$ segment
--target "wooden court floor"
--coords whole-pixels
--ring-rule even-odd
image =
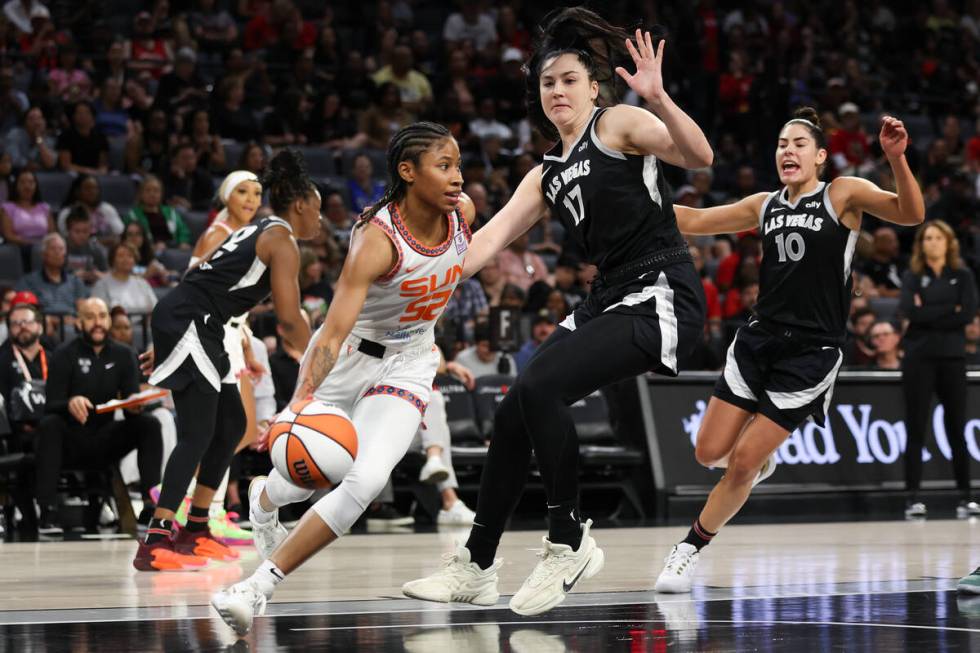
[[[955,580],[980,565],[980,521],[935,521],[729,526],[702,554],[693,594],[665,596],[651,592],[665,553],[687,530],[680,527],[594,529],[593,533],[606,555],[606,568],[596,577],[580,584],[563,605],[545,615],[526,619],[507,610],[506,602],[533,567],[542,532],[509,532],[502,541],[501,602],[493,608],[432,604],[402,598],[400,584],[436,569],[441,557],[464,532],[349,535],[331,546],[284,582],[250,636],[240,642],[206,607],[210,593],[248,575],[258,562],[255,551],[242,547],[239,562],[213,564],[203,571],[162,574],[138,573],[129,565],[136,545],[129,540],[0,544],[0,651],[181,650],[568,651],[712,651],[907,650],[980,651],[980,600],[954,593]]]

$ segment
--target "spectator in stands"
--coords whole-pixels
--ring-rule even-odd
[[[146,175],[137,190],[137,203],[123,219],[126,224],[133,222],[140,224],[145,233],[150,234],[154,250],[159,252],[169,247],[178,247],[182,249],[191,249],[191,237],[189,229],[178,211],[173,207],[163,203],[163,186],[160,180],[152,175]]]
[[[35,172],[23,170],[16,175],[9,200],[0,204],[0,233],[3,237],[4,241],[21,247],[26,270],[31,269],[30,260],[31,246],[40,242],[45,235],[54,231],[55,227],[49,205],[41,200],[40,187]]]
[[[554,276],[555,289],[561,291],[570,310],[574,310],[585,298],[587,293],[579,286],[577,273],[581,265],[580,259],[572,253],[564,252],[557,259]]]
[[[848,340],[844,352],[844,364],[848,366],[863,366],[872,363],[874,359],[874,351],[869,341],[869,334],[871,327],[876,321],[876,314],[869,308],[865,307],[852,311],[850,318]]]
[[[125,410],[125,420],[116,421],[112,413],[96,414],[95,407],[112,399],[124,398],[139,391],[139,368],[132,350],[107,338],[110,326],[109,310],[101,299],[89,299],[81,304],[79,314],[81,335],[61,347],[51,356],[45,417],[40,422],[37,449],[37,498],[41,508],[39,533],[54,536],[61,531],[56,515],[56,497],[57,481],[65,461],[74,466],[103,466],[116,462],[135,448],[138,452],[141,493],[145,502],[144,515],[153,513],[150,489],[159,483],[162,454],[160,422],[147,415],[141,415],[139,407]]]
[[[459,49],[462,43],[469,41],[476,50],[484,50],[496,45],[498,37],[494,20],[489,14],[480,11],[480,4],[472,2],[462,2],[460,10],[449,15],[444,24],[442,35],[448,52]]]
[[[260,135],[259,127],[250,109],[244,104],[245,96],[245,86],[242,80],[236,77],[227,77],[221,83],[218,93],[218,102],[214,108],[213,123],[217,126],[218,134],[223,138],[241,141],[248,141]]]
[[[755,77],[747,64],[747,54],[741,50],[733,50],[729,56],[728,70],[719,77],[718,97],[721,113],[726,125],[732,129],[740,143],[745,143],[752,130],[750,108],[750,92]]]
[[[145,315],[150,314],[157,302],[157,298],[149,283],[142,277],[132,273],[139,253],[129,243],[119,243],[111,248],[109,252],[110,273],[98,280],[92,289],[92,296],[103,299],[107,305],[122,307],[128,314]]]
[[[300,248],[300,259],[299,282],[301,301],[311,314],[323,311],[332,302],[334,293],[329,283],[324,277],[324,268],[316,253],[311,249],[305,246]]]
[[[165,170],[173,136],[170,121],[166,112],[162,109],[156,108],[149,112],[144,122],[133,122],[131,130],[127,135],[125,147],[125,171],[139,175],[154,174],[161,174]]]
[[[758,277],[745,276],[742,280],[738,290],[737,289],[741,308],[739,312],[733,315],[727,316],[724,322],[725,336],[725,344],[730,343],[734,340],[737,330],[746,324],[753,315],[752,308],[758,300],[759,292],[759,288]]]
[[[709,276],[705,273],[704,258],[699,247],[692,245],[688,247],[695,267],[701,279],[706,301],[706,330],[713,338],[721,338],[722,310],[717,287]]]
[[[99,96],[94,103],[96,130],[104,135],[109,139],[123,138],[128,134],[130,127],[130,115],[124,106],[121,83],[113,78],[108,78],[101,84]]]
[[[52,93],[67,103],[73,103],[83,100],[89,100],[92,96],[92,83],[87,73],[78,64],[78,50],[76,45],[70,41],[58,47],[58,65],[48,73],[48,82]]]
[[[122,344],[132,347],[134,342],[132,321],[124,308],[120,306],[114,306],[110,312],[110,317],[111,325],[109,331],[109,337],[113,340]]]
[[[265,169],[266,159],[266,152],[264,147],[253,140],[247,142],[241,153],[235,169],[247,171],[257,175],[261,175]]]
[[[226,168],[226,156],[224,146],[220,137],[211,131],[209,111],[202,109],[196,109],[189,113],[185,122],[185,133],[182,140],[192,145],[197,157],[197,168],[212,173],[223,172]]]
[[[357,155],[354,159],[351,172],[351,177],[348,181],[348,187],[354,213],[359,214],[379,200],[384,195],[385,185],[383,181],[373,178],[373,164],[367,155],[362,153]]]
[[[197,55],[191,47],[184,46],[177,51],[173,70],[163,75],[160,79],[156,94],[156,105],[166,110],[169,115],[184,116],[192,109],[206,107],[208,100],[208,93],[205,89],[206,84],[197,71]]]
[[[474,335],[475,344],[461,351],[455,358],[455,362],[471,371],[474,377],[478,378],[482,376],[501,374],[506,374],[516,376],[517,370],[515,360],[510,354],[492,350],[490,340],[490,326],[485,323],[479,323],[476,327]]]
[[[757,270],[762,251],[761,240],[756,230],[739,234],[736,250],[720,261],[716,274],[715,279],[720,291],[727,291],[732,288],[740,271],[744,270],[743,261],[751,261]]]
[[[551,288],[548,292],[545,299],[545,308],[559,324],[562,322],[571,314],[572,310],[568,303],[563,292],[556,288]]]
[[[67,256],[66,271],[77,276],[90,286],[98,280],[108,271],[108,267],[105,248],[92,236],[92,222],[88,213],[84,207],[76,205],[70,211],[66,219],[66,234]]]
[[[478,280],[470,278],[457,285],[447,305],[442,319],[455,323],[457,330],[457,334],[463,342],[469,343],[473,342],[473,335],[477,322],[486,319],[490,313],[486,295]]]
[[[947,145],[944,139],[939,138],[932,141],[927,151],[925,164],[922,168],[920,183],[923,187],[924,195],[928,198],[934,198],[949,182],[955,170],[949,161]]]
[[[281,338],[283,331],[281,325],[276,325],[276,331],[280,339],[278,348],[269,356],[269,367],[275,388],[276,410],[281,411],[291,399],[294,393],[296,381],[299,373],[299,367],[303,352],[290,346],[285,338]],[[310,324],[309,314],[303,309],[299,309],[304,321]]]
[[[333,25],[322,24],[314,51],[314,58],[317,69],[321,70],[331,82],[335,82],[340,75],[342,68],[341,50],[338,43],[336,31]]]
[[[549,276],[547,266],[540,256],[528,250],[529,236],[526,232],[517,238],[506,248],[497,255],[497,261],[505,283],[513,284],[525,291],[536,281],[548,281]]]
[[[12,165],[15,169],[42,170],[51,170],[57,163],[57,151],[55,147],[55,139],[47,133],[47,127],[45,117],[39,107],[31,107],[24,115],[23,126],[14,128],[6,134],[4,146],[6,151],[10,156]]]
[[[393,51],[391,63],[383,67],[371,77],[378,86],[390,81],[399,89],[403,109],[413,116],[417,116],[428,111],[433,102],[433,94],[431,85],[427,77],[417,70],[413,69],[414,62],[412,49],[407,45],[396,45]]]
[[[954,115],[948,115],[943,119],[942,128],[942,137],[945,142],[950,162],[954,167],[960,167],[965,161],[965,153],[964,144],[961,134],[961,127],[959,118]]]
[[[499,307],[503,309],[511,309],[518,312],[523,311],[526,305],[527,293],[517,285],[506,283],[503,288],[500,297]]]
[[[75,104],[71,111],[71,126],[62,132],[57,141],[60,168],[69,173],[106,174],[108,170],[108,156],[109,146],[105,135],[95,130],[95,115],[93,107],[89,102],[83,101]]]
[[[887,320],[879,320],[872,325],[869,332],[870,342],[874,352],[874,360],[867,368],[873,370],[897,370],[901,368],[901,352],[899,347],[901,336],[892,322]]]
[[[134,266],[133,273],[144,277],[153,285],[165,285],[167,272],[163,265],[157,261],[155,250],[152,244],[152,240],[143,226],[138,222],[133,222],[126,225],[121,241],[132,246],[138,253],[136,265]]]
[[[172,149],[169,168],[163,178],[166,203],[177,209],[203,211],[208,209],[214,193],[213,179],[205,167],[198,165],[197,151],[191,143],[185,142],[177,145]]]
[[[40,307],[47,317],[47,333],[51,335],[59,332],[63,319],[70,323],[77,309],[79,302],[89,296],[89,292],[80,278],[73,274],[68,274],[65,268],[67,249],[64,239],[58,233],[49,233],[41,242],[41,268],[26,275],[19,280],[16,285],[17,290],[31,291],[39,300]]]
[[[136,74],[147,73],[155,80],[159,80],[164,73],[170,70],[174,57],[170,44],[164,39],[154,35],[154,24],[153,17],[148,11],[140,11],[134,18],[132,38],[124,43],[124,56],[131,71]]]
[[[980,312],[973,319],[965,328],[965,346],[966,364],[968,368],[975,368],[980,367]]]
[[[308,122],[306,134],[308,142],[312,144],[322,144],[332,148],[345,149],[355,149],[363,146],[366,142],[366,135],[359,131],[357,122],[348,103],[342,102],[339,93],[335,90],[327,90],[317,101],[312,114],[313,118]]]
[[[492,137],[496,137],[502,141],[509,141],[513,136],[513,132],[510,127],[496,119],[496,102],[494,98],[489,95],[480,99],[479,104],[479,116],[474,120],[469,123],[469,129],[474,135],[482,140]]]
[[[238,33],[238,27],[231,15],[225,9],[217,7],[217,0],[196,0],[194,10],[188,13],[187,25],[191,35],[203,52],[218,54],[229,48],[237,41]]]
[[[870,173],[874,165],[870,155],[870,141],[860,122],[860,115],[858,106],[852,102],[845,102],[839,108],[840,128],[831,133],[829,144],[829,152],[838,173],[842,175],[865,176]]]
[[[64,234],[68,232],[67,218],[72,208],[78,205],[83,207],[91,219],[92,235],[99,239],[105,240],[120,236],[124,228],[123,221],[114,207],[108,203],[101,200],[101,190],[97,177],[87,174],[81,174],[73,179],[62,208],[58,214],[56,222],[58,231]]]
[[[531,334],[531,338],[521,346],[521,347],[513,356],[518,374],[522,372],[539,346],[553,333],[557,326],[557,322],[555,316],[545,309],[537,314],[532,321]]]
[[[970,458],[967,452],[964,431],[966,413],[965,327],[975,319],[978,307],[976,282],[972,271],[961,263],[959,243],[951,227],[943,221],[935,220],[924,223],[917,231],[909,267],[902,280],[901,311],[909,321],[903,342],[905,353],[902,366],[908,440],[905,458],[906,488],[909,494],[906,517],[924,517],[927,509],[918,496],[921,477],[922,458],[920,454],[930,420],[933,395],[943,404],[945,433],[953,453],[953,470],[961,500],[957,510],[957,517],[980,516],[980,505],[970,499]]]
[[[6,19],[20,32],[26,34],[30,34],[33,32],[32,19],[34,10],[39,8],[46,10],[43,4],[37,0],[8,0],[3,7],[3,12]]]
[[[115,80],[123,89],[129,77],[129,73],[126,66],[124,42],[118,38],[111,42],[106,50],[104,59],[96,61],[97,79],[104,81],[110,79]]]
[[[504,288],[507,284],[500,267],[498,255],[485,266],[480,271],[477,276],[484,291],[487,297],[487,301],[490,307],[499,306],[502,293]]]
[[[368,147],[379,149],[385,149],[392,136],[402,127],[411,122],[409,115],[402,106],[400,93],[398,88],[393,82],[386,82],[377,87],[372,104],[362,115],[361,129],[366,135]]]
[[[873,251],[871,257],[861,264],[861,271],[870,278],[881,297],[898,297],[900,293],[901,279],[906,267],[906,262],[900,252],[900,245],[896,231],[891,226],[882,226],[874,231]]]

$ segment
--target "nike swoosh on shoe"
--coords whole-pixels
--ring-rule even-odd
[[[578,574],[574,577],[570,583],[563,581],[563,591],[567,593],[572,589],[586,569],[591,561],[591,555],[582,567]]]

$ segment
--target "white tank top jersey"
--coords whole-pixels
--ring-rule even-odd
[[[438,246],[428,247],[417,241],[401,218],[396,205],[392,203],[378,211],[370,222],[383,230],[394,245],[397,259],[392,269],[370,287],[363,307],[352,331],[353,335],[397,350],[434,342],[434,326],[444,310],[462,276],[464,258],[472,235],[464,217],[458,210],[445,216],[448,224],[448,234],[446,240]]]

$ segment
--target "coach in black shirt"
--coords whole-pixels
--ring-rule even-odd
[[[116,462],[136,447],[137,451],[141,491],[147,506],[152,504],[148,490],[159,483],[162,454],[160,423],[151,417],[139,414],[138,409],[128,411],[124,420],[114,422],[113,413],[95,414],[95,406],[113,399],[126,397],[139,390],[139,369],[132,349],[108,339],[110,324],[108,307],[101,299],[94,298],[82,301],[79,312],[80,336],[62,346],[51,356],[47,386],[46,415],[40,423],[37,450],[37,497],[42,509],[39,533],[54,534],[60,530],[54,520],[56,488],[63,460],[74,466],[99,468]]]

